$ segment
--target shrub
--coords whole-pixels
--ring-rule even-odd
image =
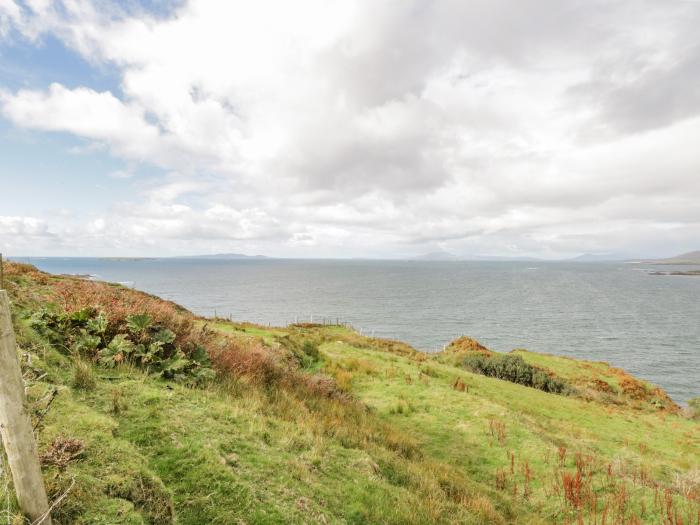
[[[77,356],[76,373],[83,370],[80,359],[96,361],[103,366],[112,367],[124,362],[160,374],[167,379],[203,381],[213,377],[210,360],[204,348],[196,342],[189,330],[186,336],[182,332],[179,345],[176,333],[168,327],[156,323],[148,313],[128,314],[116,327],[107,314],[93,307],[87,307],[62,314],[54,309],[44,308],[31,317],[31,326],[64,353]]]
[[[318,345],[310,341],[305,341],[302,347],[304,354],[314,361],[318,361],[320,358],[320,353],[318,347]]]
[[[513,355],[484,355],[480,353],[466,354],[462,359],[461,365],[472,371],[486,376],[493,377],[552,393],[567,393],[569,389],[568,385],[562,380],[552,376],[542,369],[533,366],[525,362],[521,356]]]
[[[690,413],[691,418],[696,420],[700,420],[700,397],[689,399],[688,404],[691,412]]]
[[[318,347],[318,343],[316,339],[310,339],[299,334],[288,334],[283,336],[279,336],[275,339],[280,345],[288,351],[290,358],[294,360],[299,367],[306,368],[311,368],[321,360],[321,355]]]
[[[109,339],[118,333],[127,331],[128,318],[135,314],[148,315],[152,323],[169,328],[175,333],[178,344],[184,344],[191,334],[193,327],[193,320],[190,314],[174,303],[137,291],[126,288],[122,286],[99,282],[74,279],[62,279],[52,282],[49,298],[57,303],[63,312],[70,315],[82,311],[90,310],[102,312],[107,321],[105,336]]]
[[[429,366],[425,366],[420,368],[420,370],[424,375],[435,378],[439,377],[439,373],[438,372],[434,367]]]
[[[277,362],[272,356],[259,342],[246,342],[232,339],[228,339],[222,344],[210,349],[210,354],[213,367],[219,375],[237,377],[244,376],[253,384],[268,387],[282,379],[285,373],[283,365]]]

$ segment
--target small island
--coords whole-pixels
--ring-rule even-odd
[[[655,271],[649,272],[649,275],[678,276],[700,276],[700,270],[687,270],[685,271]]]

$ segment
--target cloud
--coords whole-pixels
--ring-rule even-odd
[[[131,178],[135,176],[135,172],[131,170],[127,169],[128,170],[116,170],[110,173],[109,176],[116,179],[127,179]]]
[[[15,216],[0,216],[0,237],[22,236],[31,237],[49,237],[53,235],[49,231],[47,221],[33,217]]]
[[[134,185],[135,196],[127,202],[117,202],[101,217],[81,217],[90,228],[66,223],[63,235],[85,233],[85,240],[112,237],[117,247],[172,246],[174,241],[190,242],[245,242],[259,251],[278,253],[406,254],[439,245],[452,251],[564,253],[626,245],[631,251],[653,246],[660,227],[677,231],[678,246],[697,231],[697,213],[689,202],[700,197],[697,175],[700,161],[692,140],[700,131],[700,98],[692,87],[700,81],[700,50],[693,35],[700,20],[700,3],[566,2],[547,0],[522,5],[504,1],[381,2],[359,1],[248,2],[187,1],[165,14],[117,3],[95,4],[87,0],[18,3],[0,0],[0,38],[12,28],[31,43],[51,34],[96,67],[112,69],[120,78],[120,93],[56,84],[0,92],[0,113],[17,127],[71,134],[91,141],[85,152],[106,149],[130,167],[111,176]],[[155,179],[130,178],[141,164],[160,167],[164,174]]]
[[[19,6],[12,0],[0,0],[0,38],[6,37],[12,26],[16,25],[21,20],[21,12]]]

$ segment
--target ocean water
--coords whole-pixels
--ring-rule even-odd
[[[498,352],[517,348],[609,362],[663,387],[678,402],[700,395],[700,277],[648,275],[649,265],[614,263],[367,261],[359,260],[249,260],[169,259],[117,260],[82,258],[36,258],[29,261],[48,272],[90,274],[101,280],[120,282],[174,301],[199,314],[225,316],[264,324],[285,325],[296,320],[343,320],[368,335],[401,339],[424,351],[437,351],[455,337],[468,334]]]

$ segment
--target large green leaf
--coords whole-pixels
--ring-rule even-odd
[[[174,342],[176,338],[175,333],[165,327],[154,334],[153,337],[154,340],[165,344],[170,344]]]
[[[73,312],[70,316],[70,321],[76,324],[83,324],[90,320],[95,314],[95,309],[89,307]]]
[[[211,362],[208,354],[203,346],[197,345],[194,351],[190,354],[190,358],[195,362],[202,366],[211,366]]]
[[[79,353],[95,355],[93,354],[99,347],[101,342],[101,338],[97,336],[89,334],[86,330],[82,330],[76,337],[72,347],[73,350]]]
[[[98,316],[94,318],[87,321],[87,329],[94,334],[103,335],[108,327],[108,322],[106,317],[101,311]]]
[[[152,320],[149,315],[144,313],[145,314],[134,314],[127,317],[127,327],[129,331],[136,335],[141,335],[150,327]]]

